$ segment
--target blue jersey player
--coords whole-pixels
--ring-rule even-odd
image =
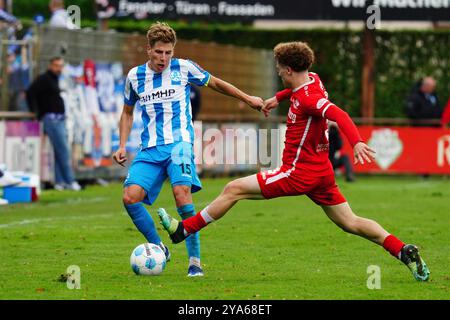
[[[190,101],[190,84],[209,87],[219,92],[239,99],[258,111],[263,107],[263,99],[248,95],[229,83],[211,75],[190,60],[173,58],[176,41],[175,31],[167,24],[158,22],[152,25],[147,34],[148,41],[147,50],[149,59],[145,64],[132,68],[128,73],[124,93],[124,105],[119,125],[120,133],[120,146],[113,156],[114,160],[122,166],[127,159],[125,146],[132,128],[134,104],[139,101],[144,128],[141,134],[141,148],[131,164],[124,186],[123,199],[124,206],[137,228],[150,243],[159,244],[166,254],[168,261],[171,254],[161,241],[151,216],[142,203],[150,205],[155,201],[165,180],[169,177],[179,215],[183,220],[196,214],[190,192],[199,191],[202,187],[196,172],[193,150],[194,134]],[[199,233],[190,236],[186,242],[189,259],[188,276],[203,276],[203,271],[200,262],[200,248]]]

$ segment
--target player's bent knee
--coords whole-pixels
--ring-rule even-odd
[[[128,205],[140,202],[137,198],[132,197],[125,195],[124,195],[122,200],[125,205]]]
[[[181,197],[188,196],[190,192],[191,187],[190,186],[178,185],[173,187],[173,192],[176,197]]]
[[[143,198],[141,195],[132,193],[126,190],[125,189],[122,200],[125,205],[128,205],[140,202],[144,199]]]
[[[174,186],[173,189],[173,193],[176,203],[177,207],[183,206],[183,205],[187,204],[192,203],[191,188],[190,186],[178,185],[180,186]]]
[[[243,194],[244,190],[242,184],[237,180],[235,180],[230,182],[224,187],[223,194],[234,199],[239,199],[241,194]]]
[[[235,188],[233,182],[234,181],[227,183],[224,188],[222,193],[226,195],[231,195],[235,192]]]

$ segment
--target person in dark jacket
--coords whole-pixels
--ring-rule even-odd
[[[65,113],[64,102],[60,94],[58,79],[62,72],[64,65],[64,60],[60,57],[54,57],[51,60],[47,71],[36,78],[27,90],[26,95],[29,108],[32,112],[36,113],[38,118],[43,124],[44,132],[49,138],[54,150],[55,162],[55,189],[60,190],[67,189],[79,191],[81,188],[75,180],[71,164],[71,157],[66,128]]]
[[[334,170],[338,169],[343,167],[345,175],[346,181],[351,182],[355,180],[353,169],[353,167],[348,156],[346,155],[342,155],[340,152],[343,146],[343,142],[336,124],[332,122],[329,122],[328,130],[329,150],[329,158]]]
[[[422,124],[415,120],[441,119],[442,114],[442,110],[436,93],[436,81],[431,77],[425,77],[415,84],[407,100],[407,114],[409,118],[413,121],[413,125],[422,125],[429,126],[429,124]]]

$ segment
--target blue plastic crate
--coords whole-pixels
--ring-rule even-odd
[[[4,187],[3,190],[3,198],[7,200],[10,203],[27,202],[31,202],[36,200],[37,199],[35,187],[31,187],[27,186],[21,187],[15,186],[11,186],[9,187]]]

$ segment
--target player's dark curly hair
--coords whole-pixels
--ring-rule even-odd
[[[299,72],[308,70],[313,65],[315,59],[313,50],[309,47],[307,43],[298,41],[298,42],[279,43],[274,49],[274,55],[277,62],[282,65],[292,68],[294,71]]]
[[[161,22],[157,22],[153,24],[152,24],[149,29],[147,33],[147,37],[149,45],[153,47],[156,42],[160,41],[166,43],[172,43],[174,46],[177,40],[176,34],[173,28],[170,27],[167,23]]]

